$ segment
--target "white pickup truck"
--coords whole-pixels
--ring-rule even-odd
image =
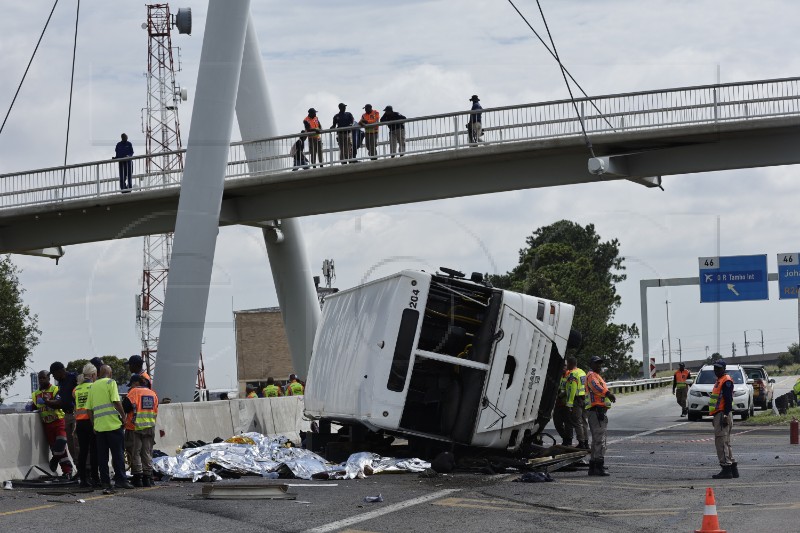
[[[574,306],[490,287],[475,273],[469,281],[459,272],[442,268],[443,274],[408,270],[326,297],[315,339],[305,394],[305,415],[346,425],[361,425],[371,430],[412,438],[417,437],[470,446],[516,450],[525,439],[541,431],[551,417],[574,313]]]

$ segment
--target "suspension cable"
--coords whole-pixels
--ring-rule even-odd
[[[48,26],[59,0],[55,0],[52,8],[32,54],[21,80],[18,86],[14,96],[0,128],[0,134],[2,132],[19,93],[24,82],[30,67],[36,54],[45,32]]]
[[[529,28],[553,58],[557,60],[563,71],[576,86],[587,99],[590,104],[603,118],[603,119],[613,131],[617,129],[612,125],[578,82],[565,66],[560,61],[555,53],[554,53],[543,39],[517,7],[512,0],[508,0],[509,3],[518,14],[523,21]]]
[[[64,166],[66,167],[67,163],[71,117],[71,110],[73,97],[74,79],[78,31],[80,7],[80,0],[77,0],[77,5],[75,25],[75,30],[73,46],[72,64],[69,97],[68,111],[65,146],[64,157]],[[62,185],[65,180],[66,174],[66,168],[62,179]]]

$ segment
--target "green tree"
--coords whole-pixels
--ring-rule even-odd
[[[792,357],[794,363],[800,363],[800,344],[794,343],[787,347],[788,352]]]
[[[127,358],[120,358],[113,355],[100,356],[104,364],[111,366],[114,380],[120,385],[126,385],[130,378],[130,372],[127,366]],[[85,364],[91,362],[87,359],[77,359],[67,363],[66,366],[67,370],[79,373],[79,374],[83,372],[83,368]]]
[[[615,239],[603,242],[592,224],[583,227],[571,221],[563,220],[538,229],[526,239],[526,247],[519,251],[519,265],[504,275],[489,276],[491,281],[496,287],[572,304],[576,309],[572,327],[582,333],[583,345],[575,354],[580,365],[586,368],[591,355],[600,355],[608,360],[607,380],[623,376],[639,376],[642,364],[631,357],[634,340],[640,334],[636,325],[616,324],[612,320],[622,301],[614,286],[625,279],[623,260],[619,255],[619,241]]]
[[[33,349],[38,343],[40,333],[37,315],[32,315],[28,306],[23,303],[22,296],[25,290],[20,287],[18,276],[19,270],[11,261],[10,256],[6,255],[0,259],[0,397],[9,388],[16,378],[23,374],[25,370]]]
[[[794,356],[790,353],[781,353],[778,357],[777,366],[781,369],[791,365],[794,361]]]

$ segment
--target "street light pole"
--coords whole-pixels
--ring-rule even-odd
[[[672,371],[673,369],[672,361],[671,340],[670,332],[669,315],[669,305],[670,301],[666,300],[666,308],[668,335],[667,343],[668,347],[669,357],[669,370]],[[799,322],[799,329],[800,327],[800,320]]]

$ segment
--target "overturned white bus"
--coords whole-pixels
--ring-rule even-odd
[[[522,442],[541,431],[549,420],[554,405],[564,354],[569,343],[574,306],[499,289],[484,284],[479,273],[466,280],[460,272],[442,268],[442,274],[407,270],[327,297],[315,339],[305,394],[306,416],[412,438],[432,439],[460,445],[517,450]]]

